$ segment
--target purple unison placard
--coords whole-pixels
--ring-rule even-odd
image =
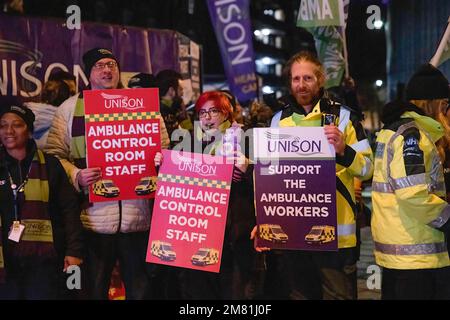
[[[281,249],[328,251],[337,250],[337,242],[336,175],[334,150],[327,141],[321,127],[294,127],[292,128],[261,128],[254,134],[255,158],[255,199],[258,229],[257,246],[266,247]]]

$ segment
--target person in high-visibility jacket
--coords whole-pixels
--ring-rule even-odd
[[[436,145],[439,155],[444,166],[444,174],[447,193],[450,192],[450,121],[449,95],[448,88],[449,82],[442,72],[431,64],[427,63],[420,66],[408,82],[406,89],[406,98],[415,105],[424,111],[426,115],[439,122],[442,126],[444,130],[444,136],[437,141]]]
[[[373,209],[371,225],[374,242],[376,263],[383,267],[382,288],[382,299],[450,299],[450,262],[446,247],[444,231],[449,228],[450,207],[445,200],[446,194],[442,167],[436,147],[435,142],[442,137],[443,131],[440,123],[425,115],[424,111],[409,102],[391,102],[384,107],[382,117],[384,127],[378,134],[372,190],[372,201]],[[444,87],[446,94],[448,94],[448,87]]]
[[[383,114],[384,129],[380,134],[376,157],[373,190],[374,207],[373,230],[375,241],[375,255],[378,263],[384,267],[382,299],[415,299],[450,298],[450,280],[448,256],[445,251],[444,233],[448,234],[450,209],[445,200],[445,189],[441,163],[445,162],[445,156],[448,143],[448,124],[445,119],[445,110],[448,103],[449,93],[448,80],[439,70],[430,64],[421,65],[408,82],[406,89],[406,97],[411,103],[395,103],[385,107]],[[398,204],[392,216],[393,208],[388,198]],[[390,175],[383,173],[386,167],[393,171]],[[386,152],[388,158],[382,158]]]
[[[293,56],[287,63],[285,67],[285,74],[291,94],[286,99],[287,105],[272,118],[271,127],[313,126],[324,126],[324,131],[329,143],[334,146],[336,153],[336,194],[337,200],[338,244],[339,250],[335,252],[310,252],[300,251],[284,252],[282,262],[286,269],[295,273],[288,282],[290,298],[299,297],[318,299],[356,299],[357,294],[356,277],[356,213],[354,183],[355,177],[365,180],[371,178],[373,170],[372,161],[372,151],[361,124],[360,119],[352,109],[330,100],[324,97],[325,72],[321,63],[315,56],[308,52],[302,51]],[[325,116],[331,119],[331,123],[324,122]],[[298,272],[304,272],[300,280]]]
[[[424,111],[426,115],[439,122],[444,130],[444,135],[435,143],[444,169],[444,178],[447,195],[447,203],[450,198],[450,135],[449,98],[448,87],[449,83],[447,79],[441,71],[429,63],[425,63],[419,67],[408,82],[406,89],[406,98],[415,105]],[[447,238],[447,245],[449,254],[450,250],[449,238]]]

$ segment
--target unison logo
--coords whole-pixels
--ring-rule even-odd
[[[143,98],[129,98],[128,96],[118,95],[110,95],[112,94],[101,93],[101,96],[105,99],[104,102],[104,107],[107,109],[126,109],[132,111],[145,108],[144,107],[144,103]]]
[[[202,176],[208,177],[211,176],[215,176],[217,171],[217,166],[206,164],[196,160],[197,159],[193,159],[185,157],[179,156],[178,159],[178,166],[180,170],[188,172],[196,173]]]
[[[299,137],[288,134],[275,134],[268,132],[265,133],[267,140],[267,150],[271,153],[277,153],[281,152],[286,153],[295,153],[301,155],[310,155],[320,153],[322,152],[322,144],[320,140],[313,140],[303,139]]]

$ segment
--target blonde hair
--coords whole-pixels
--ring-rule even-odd
[[[444,135],[436,144],[440,156],[443,163],[446,159],[445,158],[446,151],[450,146],[450,123],[445,113],[448,103],[448,99],[436,99],[432,100],[413,100],[409,101],[424,111],[426,115],[432,118],[441,123],[444,129]]]

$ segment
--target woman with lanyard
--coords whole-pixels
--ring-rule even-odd
[[[63,272],[71,265],[80,265],[82,261],[82,230],[78,200],[59,161],[37,149],[35,142],[32,138],[34,115],[31,110],[19,105],[9,105],[0,111],[0,242],[0,299],[55,299],[61,297],[62,290]]]
[[[252,172],[247,158],[241,152],[236,142],[232,151],[226,152],[222,142],[228,128],[240,129],[237,124],[233,122],[233,110],[229,99],[222,92],[212,91],[203,93],[195,103],[195,110],[199,120],[200,127],[195,123],[193,136],[191,140],[193,152],[202,152],[206,154],[217,155],[221,154],[235,159],[235,163],[232,180],[220,270],[219,274],[189,269],[185,269],[180,273],[181,295],[183,299],[211,299],[215,300],[226,299],[251,299],[254,283],[255,255],[252,242],[249,237],[250,232],[255,224],[255,218],[253,198]],[[159,166],[163,161],[161,153],[157,153],[154,165]],[[201,150],[197,150],[197,146],[202,146]]]

